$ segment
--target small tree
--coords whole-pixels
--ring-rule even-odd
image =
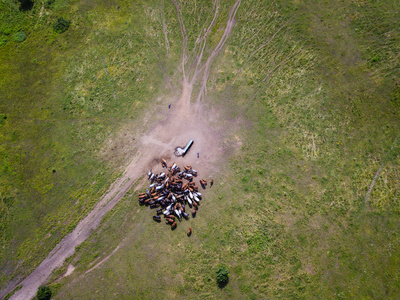
[[[5,114],[1,114],[0,112],[0,125],[6,124],[5,123],[6,118],[7,120],[7,115]]]
[[[60,16],[54,24],[53,27],[54,31],[60,34],[61,33],[65,32],[69,27],[71,22],[61,17]]]
[[[25,41],[27,37],[25,33],[21,31],[16,33],[15,33],[13,37],[16,42],[21,42]]]
[[[51,298],[52,294],[52,293],[49,287],[47,286],[40,286],[38,289],[37,293],[36,295],[38,300],[49,300]]]
[[[46,0],[44,3],[45,8],[47,9],[51,8],[55,1],[56,0]]]
[[[216,280],[218,285],[221,287],[225,286],[228,283],[229,279],[229,273],[225,265],[221,265],[217,271],[217,275]]]

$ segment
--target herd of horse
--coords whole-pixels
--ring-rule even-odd
[[[190,165],[184,166],[182,169],[174,163],[168,167],[166,159],[162,158],[161,163],[162,168],[167,168],[168,172],[162,172],[158,174],[152,172],[151,168],[147,174],[150,183],[146,191],[139,194],[139,204],[148,206],[152,209],[156,209],[156,215],[153,216],[153,220],[157,222],[161,222],[163,216],[166,224],[173,230],[177,227],[177,220],[181,221],[183,218],[189,220],[189,215],[186,211],[188,207],[192,210],[191,214],[194,219],[202,199],[202,195],[199,191],[199,187],[195,184],[195,179],[198,175],[197,171],[193,169]],[[205,189],[207,185],[207,180],[201,178],[199,181],[202,188]],[[190,236],[192,232],[192,228],[190,226],[187,235]],[[210,188],[213,184],[212,178],[210,182]]]

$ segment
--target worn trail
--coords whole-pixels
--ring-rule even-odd
[[[11,299],[19,299],[23,300],[30,299],[34,297],[38,288],[41,284],[45,283],[48,278],[54,269],[61,267],[65,260],[75,252],[75,248],[89,237],[93,230],[97,228],[105,214],[113,208],[130,188],[140,175],[145,166],[148,161],[144,160],[136,159],[129,165],[135,165],[137,171],[134,173],[130,172],[132,168],[128,167],[127,172],[118,180],[114,183],[110,190],[96,206],[84,219],[80,221],[76,228],[69,234],[63,238],[59,244],[54,248],[40,265],[26,278],[21,282],[22,288],[15,293]]]

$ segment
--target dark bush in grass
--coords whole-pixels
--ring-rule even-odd
[[[22,32],[19,32],[15,33],[13,37],[16,42],[21,42],[25,41],[27,37],[25,33],[21,31]]]
[[[47,286],[40,286],[38,289],[36,296],[38,300],[49,300],[51,298],[52,294],[52,293],[49,287]]]
[[[23,11],[28,11],[32,9],[34,4],[34,1],[28,0],[19,0],[20,4],[19,10],[25,12]]]
[[[1,30],[0,29],[0,33],[1,33],[7,36],[11,34],[12,30],[12,29],[9,25],[3,24],[3,26]]]
[[[3,125],[4,124],[6,119],[7,119],[7,115],[5,114],[1,114],[0,112],[0,125]]]
[[[224,265],[221,265],[217,271],[216,270],[217,275],[216,279],[217,283],[220,287],[223,287],[228,283],[229,279],[229,273],[227,269]]]
[[[53,28],[55,32],[59,33],[59,34],[64,32],[67,31],[69,27],[71,22],[61,17],[59,17],[55,23],[54,22]]]
[[[44,2],[44,5],[46,9],[47,9],[51,8],[55,1],[56,0],[48,0]]]

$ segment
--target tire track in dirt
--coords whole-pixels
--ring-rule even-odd
[[[185,65],[187,58],[187,38],[186,29],[184,25],[184,23],[182,19],[182,14],[180,8],[178,4],[175,0],[172,0],[176,8],[177,12],[178,21],[180,26],[182,38],[183,39],[182,44],[182,57],[181,64],[183,75],[183,79],[184,81],[187,80],[185,72]]]
[[[226,26],[223,34],[219,42],[210,55],[206,61],[204,66],[203,77],[201,83],[201,88],[197,99],[197,103],[201,101],[205,97],[207,89],[207,82],[209,77],[210,69],[211,64],[214,59],[219,53],[225,44],[227,40],[231,33],[232,29],[235,24],[235,17],[238,9],[241,3],[241,0],[237,0],[230,10]]]
[[[212,28],[215,24],[217,17],[218,17],[220,4],[219,0],[216,0],[214,3],[215,7],[214,11],[215,10],[213,18],[209,25],[205,30],[203,36],[201,36],[201,31],[196,41],[193,51],[195,54],[196,52],[197,45],[201,45],[201,47],[198,54],[196,55],[196,59],[192,62],[196,64],[196,66],[194,72],[194,74],[192,80],[192,86],[198,75],[201,71],[199,68],[200,67],[203,55],[206,45],[207,38]]]
[[[376,181],[377,180],[384,165],[384,163],[382,163],[379,168],[375,175],[369,188],[364,199],[364,203],[367,203],[369,199]]]
[[[377,179],[379,178],[381,170],[385,165],[390,154],[397,145],[397,143],[400,137],[400,135],[396,137],[390,149],[383,160],[371,183],[364,199],[364,203],[367,204],[371,195],[373,189]]]

